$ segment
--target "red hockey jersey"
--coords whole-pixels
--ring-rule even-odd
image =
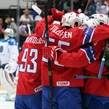
[[[80,65],[80,67],[83,67],[87,65],[88,64],[87,61],[84,60],[86,60],[83,55],[85,54],[82,55],[80,51],[81,49],[77,52],[79,53],[71,52],[73,53],[61,52],[59,54],[57,60],[59,64],[62,64],[67,67],[76,67]],[[94,43],[93,44],[93,45],[95,51],[94,58],[96,61],[99,61],[101,53],[105,45],[105,40],[100,40],[102,41],[97,41]],[[78,62],[79,63],[75,63],[75,64],[71,61],[74,60],[74,62]],[[76,57],[78,58],[75,58],[75,56],[76,54],[77,56]],[[89,65],[91,65],[90,62]]]
[[[108,87],[109,83],[109,79],[107,78],[102,78],[100,79],[85,79],[85,83],[83,89],[82,87],[82,92],[84,93],[97,95],[100,96],[109,97],[109,85]],[[84,75],[93,76],[93,75],[97,76],[100,68],[100,61],[96,60],[96,61],[92,63],[87,65],[85,68],[85,70]],[[99,43],[95,45],[95,49],[97,52],[96,56],[97,58],[101,56],[98,56],[101,54],[99,53],[103,50],[101,50],[103,45],[103,42],[99,41],[101,42],[97,42]],[[102,74],[103,75],[105,75],[109,74],[109,72],[107,68],[107,67],[104,66],[104,68]]]
[[[82,88],[82,92],[87,94],[91,94],[100,96],[109,97],[109,86],[108,88],[109,83],[109,79],[108,78],[94,79],[93,79],[89,78],[91,79],[87,79],[83,80],[85,81],[84,87]],[[100,62],[98,61],[93,62],[91,65],[88,65],[84,68],[86,69],[84,73],[84,75],[91,76],[95,76],[93,75],[97,76],[100,68]],[[103,70],[103,75],[105,75],[109,74],[109,72],[107,68],[105,66]]]
[[[100,42],[96,42],[94,45],[94,46],[96,53],[94,57],[96,58],[96,60],[90,64],[89,63],[86,67],[85,64],[86,64],[83,57],[82,59],[79,55],[79,58],[77,54],[77,58],[75,59],[74,54],[75,56],[75,52],[72,52],[72,54],[70,53],[61,53],[57,60],[59,63],[64,65],[68,67],[74,67],[74,63],[72,62],[74,59],[76,60],[74,62],[78,61],[80,62],[76,64],[82,64],[82,66],[83,66],[85,70],[84,71],[84,75],[89,76],[97,76],[100,68],[100,59],[99,61],[100,55],[101,53],[103,48],[105,45],[105,41],[98,41]],[[96,95],[101,96],[109,97],[109,89],[108,85],[109,83],[109,79],[105,78],[104,80],[104,78],[100,79],[93,79],[89,78],[91,79],[85,79],[84,82],[85,80],[84,87],[83,86],[82,91],[83,93],[92,94]],[[102,75],[106,75],[109,74],[109,72],[107,68],[105,66],[102,73],[104,74]]]
[[[43,38],[39,37],[38,36],[37,34],[33,34],[29,36],[28,36],[26,40],[23,45],[23,48],[21,52],[18,57],[19,71],[19,76],[17,88],[17,94],[24,95],[33,94],[38,92],[42,90],[41,81],[41,68],[42,52],[42,48],[45,44],[45,40]]]
[[[69,53],[76,52],[78,52],[79,48],[84,44],[86,44],[90,42],[93,42],[104,39],[104,38],[108,37],[109,31],[108,32],[109,26],[105,25],[103,26],[107,27],[104,29],[104,27],[98,27],[96,30],[91,28],[89,29],[87,28],[85,29],[81,27],[71,28],[70,29],[62,28],[62,26],[58,24],[52,24],[50,25],[49,26],[49,37],[50,45],[57,45],[61,47],[61,48]],[[73,87],[83,86],[83,80],[81,79],[74,79],[74,76],[77,75],[82,75],[83,73],[83,69],[79,67],[83,67],[82,64],[77,64],[81,62],[77,61],[74,60],[78,57],[76,56],[79,55],[82,57],[80,58],[84,58],[84,61],[80,63],[91,63],[94,59],[93,57],[88,56],[88,53],[84,50],[86,49],[81,49],[77,55],[76,53],[72,56],[74,56],[73,60],[71,60],[74,66],[69,68],[70,67],[66,67],[60,64],[55,61],[53,61],[51,62],[53,79],[53,86],[62,87]],[[47,59],[43,58],[42,71],[42,84],[47,86],[49,85],[48,70],[48,66]],[[43,18],[37,25],[35,29],[36,32],[37,30],[37,34],[41,36],[45,36],[45,31],[44,33],[45,26],[45,22]],[[49,24],[53,22],[53,20],[49,15],[48,20],[48,22]],[[98,30],[102,30],[100,36]],[[101,35],[105,34],[105,37],[101,37]]]

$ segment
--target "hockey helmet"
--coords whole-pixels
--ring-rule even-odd
[[[89,27],[90,28],[94,28],[98,26],[99,24],[97,20],[95,19],[89,19],[89,20],[84,22],[83,25],[85,25]]]
[[[81,22],[79,18],[78,14],[77,14],[74,12],[69,12],[71,13],[67,13],[64,15],[63,16],[61,20],[62,27],[66,26],[70,27],[74,27],[76,22],[77,24],[78,22],[78,27],[81,23]]]
[[[14,33],[13,29],[7,28],[4,30],[4,33],[8,33],[10,37],[14,37]]]
[[[102,14],[94,14],[89,17],[92,18],[93,20],[93,18],[97,20],[99,24],[108,24],[109,23],[108,18],[106,15]]]
[[[86,21],[90,20],[89,19],[89,17],[83,13],[81,13],[80,12],[79,17],[81,21],[81,25]]]

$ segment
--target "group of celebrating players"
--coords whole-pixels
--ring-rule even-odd
[[[109,20],[107,16],[103,14],[94,14],[89,17],[82,13],[78,14],[74,12],[65,13],[61,12],[54,8],[52,8],[51,11],[52,15],[47,15],[48,23],[49,46],[47,46],[46,37],[47,39],[46,30],[45,18],[38,22],[35,28],[35,33],[28,36],[23,45],[22,50],[18,56],[18,63],[19,67],[18,72],[18,82],[16,88],[15,109],[108,109],[109,105],[109,88],[108,86],[109,82],[109,78],[100,78],[102,79],[94,78],[85,78],[87,79],[79,78],[74,78],[76,75],[81,76],[81,75],[90,76],[97,76],[100,68],[100,59],[102,52],[106,45],[106,41],[109,37]],[[51,107],[51,99],[50,84],[48,70],[48,65],[51,64],[52,80],[53,96],[53,104]],[[103,66],[102,76],[107,76],[109,73],[108,66]],[[47,63],[49,58],[51,63]]]

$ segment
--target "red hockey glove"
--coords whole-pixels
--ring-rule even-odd
[[[54,21],[55,20],[61,21],[62,17],[64,14],[64,13],[54,8],[51,9],[51,10]]]
[[[60,47],[56,46],[46,46],[48,47],[43,47],[42,52],[43,56],[46,58],[50,58],[54,60],[57,60],[57,51],[63,52],[61,51],[63,51]]]

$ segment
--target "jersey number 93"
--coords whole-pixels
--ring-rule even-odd
[[[22,64],[20,64],[19,69],[20,72],[25,72],[32,73],[36,73],[37,67],[37,62],[36,61],[38,57],[38,50],[36,49],[30,49],[30,51],[27,47],[24,51],[21,61],[22,61]],[[28,63],[29,60],[30,63]]]

